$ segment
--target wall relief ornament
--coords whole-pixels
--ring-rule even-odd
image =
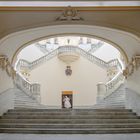
[[[65,72],[65,73],[67,76],[71,76],[72,73],[71,66],[67,66]]]
[[[124,75],[126,79],[133,74],[136,69],[137,71],[140,66],[140,55],[136,55],[134,56],[133,56],[131,60],[126,67],[124,71],[123,69],[123,75]]]
[[[15,77],[16,73],[16,72],[9,61],[7,56],[5,55],[0,55],[0,67],[3,71],[4,69],[8,75],[9,76],[13,78]]]
[[[58,21],[76,21],[83,20],[83,18],[79,17],[77,13],[77,10],[70,6],[69,6],[63,11],[62,15],[55,19]]]

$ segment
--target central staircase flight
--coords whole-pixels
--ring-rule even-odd
[[[35,134],[107,134],[134,133],[140,133],[140,120],[138,116],[130,110],[124,109],[14,109],[12,110],[8,110],[8,112],[3,115],[0,120],[0,133],[16,133]]]

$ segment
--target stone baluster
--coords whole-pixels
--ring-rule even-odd
[[[16,74],[16,76],[15,81],[14,81],[16,86],[25,92],[27,92],[25,93],[34,98],[39,102],[40,102],[40,85],[36,83],[32,84],[30,83],[20,75],[18,74]]]

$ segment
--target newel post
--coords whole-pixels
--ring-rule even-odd
[[[97,86],[97,98],[96,99],[97,103],[101,101],[105,96],[106,92],[106,85],[103,83],[98,83]]]

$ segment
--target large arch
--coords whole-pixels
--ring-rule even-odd
[[[11,34],[5,37],[0,40],[0,48],[1,52],[7,54],[12,60],[13,55],[17,52],[22,48],[34,42],[35,41],[45,38],[59,35],[72,34],[86,35],[87,36],[98,38],[107,42],[111,44],[122,52],[126,58],[127,59],[126,62],[128,62],[128,59],[133,55],[139,51],[139,42],[140,42],[139,38],[132,34],[119,30],[103,27],[98,26],[84,25],[52,25],[54,26],[49,26],[31,29],[18,32]],[[133,45],[133,49],[132,47]],[[127,55],[126,53],[127,51]]]
[[[13,33],[8,35],[0,40],[0,52],[8,56],[12,64],[13,63],[14,64],[16,53],[17,55],[18,51],[29,44],[33,43],[35,41],[45,38],[59,35],[72,34],[87,35],[85,36],[95,37],[105,41],[111,44],[120,50],[126,57],[126,63],[131,59],[133,55],[140,53],[139,44],[140,46],[140,39],[136,36],[135,35],[128,32],[123,32],[125,31],[118,30],[111,28],[104,27],[91,25],[75,24],[69,25],[71,24],[63,25],[53,25],[42,27],[31,29]],[[135,89],[138,91],[139,91],[139,87],[137,84]],[[134,81],[134,79],[131,79],[131,81]]]
[[[97,39],[107,43],[111,45],[117,49],[121,54],[122,55],[126,65],[128,62],[128,58],[126,53],[120,46],[109,40],[107,40],[104,38],[99,37],[94,35],[87,34],[73,33],[64,33],[62,34],[56,34],[49,36],[42,37],[34,40],[31,40],[31,41],[24,44],[20,47],[17,49],[12,58],[12,64],[13,66],[17,58],[17,56],[21,50],[25,48],[26,47],[28,47],[28,45],[35,43],[44,39],[47,39],[55,37],[61,37],[71,35],[69,36],[74,36],[89,37],[95,39]]]

